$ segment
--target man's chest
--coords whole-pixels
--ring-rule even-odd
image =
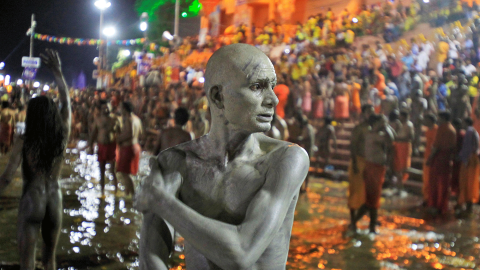
[[[231,223],[242,222],[249,204],[265,182],[265,176],[268,165],[262,160],[247,160],[235,161],[229,164],[224,168],[219,167],[215,162],[201,160],[187,157],[186,164],[187,169],[185,173],[180,195],[183,202],[198,212],[206,216]]]

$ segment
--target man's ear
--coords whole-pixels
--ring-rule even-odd
[[[209,93],[209,98],[215,106],[219,109],[223,109],[224,107],[223,91],[223,87],[220,85],[216,85],[212,87],[211,86]]]

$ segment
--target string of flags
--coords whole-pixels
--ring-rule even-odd
[[[38,33],[34,35],[35,39],[48,42],[54,43],[71,45],[86,46],[109,45],[107,46],[113,45],[130,46],[140,44],[144,44],[147,40],[144,38],[131,39],[123,40],[117,40],[109,41],[98,39],[83,39],[79,38],[61,37],[40,34]]]

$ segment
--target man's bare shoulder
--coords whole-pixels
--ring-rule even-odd
[[[185,161],[188,154],[192,154],[197,155],[205,149],[202,137],[197,139],[186,142],[164,150],[157,155],[157,159],[162,167],[167,167],[173,170],[179,169],[184,167]]]
[[[291,160],[299,165],[307,165],[310,163],[308,152],[305,149],[296,144],[271,138],[263,134],[259,133],[260,134],[256,134],[258,142],[260,147],[265,153],[265,155],[271,155],[270,160],[272,160],[273,164],[281,164],[275,161],[280,161],[286,158]],[[309,167],[307,166],[307,171]]]

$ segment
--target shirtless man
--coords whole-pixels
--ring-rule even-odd
[[[184,108],[179,108],[174,111],[175,117],[174,116],[175,126],[165,129],[161,132],[160,137],[155,150],[153,151],[154,155],[158,155],[162,151],[169,148],[188,141],[192,140],[192,135],[188,132],[183,129],[183,128],[189,119],[189,115],[188,111]]]
[[[156,162],[151,162],[152,172],[144,181],[143,186],[136,196],[136,208],[144,213],[140,247],[140,269],[167,269],[168,256],[172,249],[173,235],[165,222],[170,224],[185,238],[185,256],[187,269],[285,269],[288,253],[295,208],[300,187],[308,172],[309,159],[304,149],[292,144],[269,138],[262,133],[270,129],[275,107],[279,101],[272,90],[276,82],[275,70],[267,56],[259,50],[247,44],[234,44],[220,48],[214,53],[207,64],[205,86],[212,111],[212,124],[210,133],[198,139],[164,151],[158,157]]]
[[[119,155],[117,167],[117,170],[125,186],[125,195],[134,195],[134,185],[131,176],[137,174],[138,170],[141,148],[138,142],[138,139],[143,132],[141,120],[133,112],[133,105],[129,102],[123,102],[121,107],[122,121],[121,130],[117,137],[117,142],[119,149]]]
[[[370,223],[369,227],[370,233],[377,234],[375,229],[378,216],[378,209],[380,205],[381,192],[387,165],[390,164],[389,160],[391,159],[392,145],[394,137],[387,125],[386,118],[382,115],[371,115],[368,121],[372,129],[366,134],[365,141],[365,168],[364,172],[365,190],[365,204],[361,206],[357,213],[353,224],[352,225],[354,231],[356,231],[356,224],[368,211],[370,214]]]
[[[18,137],[13,148],[8,165],[0,178],[0,195],[3,190],[12,180],[18,167],[22,162],[23,188],[23,193],[20,200],[18,216],[17,239],[20,255],[20,269],[26,269],[31,270],[35,269],[36,245],[40,232],[43,238],[43,249],[42,262],[45,270],[56,270],[55,254],[62,221],[63,210],[61,189],[58,180],[63,162],[65,148],[70,134],[71,118],[71,107],[67,87],[61,69],[61,62],[57,52],[52,50],[47,50],[45,55],[41,54],[43,64],[51,70],[57,82],[59,95],[59,105],[55,104],[53,100],[45,96],[41,96],[30,100],[26,120],[26,131],[24,136]]]
[[[0,113],[0,152],[4,154],[8,152],[10,149],[13,138],[15,123],[15,115],[14,111],[10,109],[10,105],[8,101],[2,101],[2,109]]]
[[[400,113],[400,124],[396,132],[396,136],[394,144],[394,151],[393,162],[392,166],[393,172],[396,178],[398,190],[400,195],[404,196],[403,188],[403,184],[408,178],[409,174],[407,173],[407,169],[411,167],[412,144],[414,137],[415,132],[413,123],[409,119],[409,112],[406,110],[402,110]]]
[[[389,89],[391,88],[386,88],[385,90],[386,96],[381,102],[381,111],[385,116],[389,116],[392,111],[398,109],[398,98],[393,94],[393,90]]]
[[[115,139],[116,135],[120,129],[120,124],[117,117],[112,113],[111,104],[104,100],[100,100],[100,116],[94,120],[94,121],[90,138],[90,154],[93,154],[93,144],[97,141],[98,151],[98,158],[100,169],[100,180],[102,196],[103,198],[105,195],[105,178],[106,164],[110,163],[113,176],[115,191],[115,195],[117,192],[117,179],[115,171],[116,147],[116,143]]]

